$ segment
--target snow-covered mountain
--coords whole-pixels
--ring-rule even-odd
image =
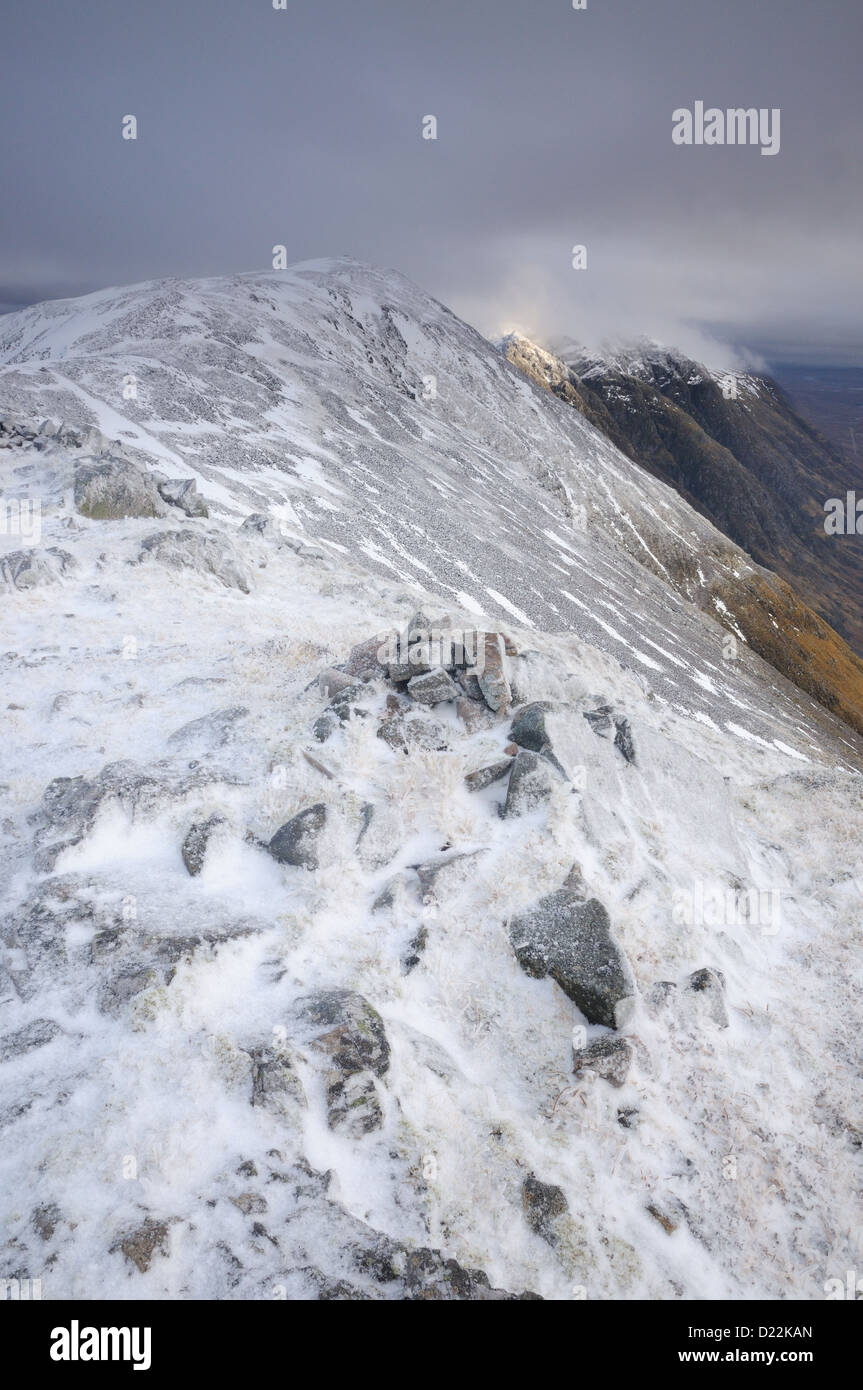
[[[342,261],[226,280],[155,283],[32,308],[2,321],[0,457],[7,522],[2,573],[6,734],[1,803],[0,1182],[5,1278],[40,1279],[47,1297],[476,1298],[533,1292],[549,1298],[824,1297],[824,1283],[860,1263],[857,928],[862,882],[860,737],[754,653],[724,593],[746,611],[771,581],[708,522],[454,316],[399,277]],[[472,657],[428,652],[422,610],[439,636],[466,630]],[[390,644],[409,624],[418,663]]]

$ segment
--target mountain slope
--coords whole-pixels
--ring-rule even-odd
[[[197,282],[164,281],[43,305],[7,317],[0,325],[0,404],[10,415],[40,413],[100,428],[148,465],[195,477],[213,510],[236,520],[253,510],[270,510],[284,525],[335,555],[354,555],[375,571],[420,585],[475,611],[597,640],[636,669],[652,671],[664,694],[710,714],[714,689],[753,734],[766,734],[758,699],[747,698],[748,642],[779,662],[779,671],[859,731],[863,728],[863,667],[831,632],[668,488],[649,477],[574,412],[563,412],[469,327],[398,275],[339,260],[302,265],[292,271]],[[719,624],[743,639],[733,657]],[[779,627],[784,641],[770,646],[758,636]],[[756,619],[743,630],[737,610]],[[669,629],[679,632],[667,655]]]
[[[43,1298],[488,1299],[532,1293],[553,1299],[818,1298],[859,1259],[859,908],[863,868],[861,739],[740,643],[735,660],[721,654],[729,632],[696,605],[713,583],[744,604],[757,569],[677,496],[517,372],[472,331],[397,277],[338,262],[285,275],[140,288],[27,311],[6,326],[0,447],[6,502],[40,502],[37,522],[0,548],[6,736],[0,816],[0,1226],[5,1277],[41,1280]],[[457,629],[482,627],[482,670],[406,674],[389,645],[420,608]],[[126,403],[121,378],[134,370],[148,389]],[[437,377],[437,399],[417,400],[423,374]],[[184,483],[197,479],[209,516]]]
[[[863,589],[863,555],[854,537],[838,538],[824,534],[825,502],[855,487],[854,471],[836,448],[795,412],[774,380],[743,373],[715,373],[685,357],[647,343],[603,358],[568,347],[565,361],[552,357],[539,368],[540,355],[533,345],[515,337],[507,345],[508,358],[546,380],[546,387],[581,411],[623,451],[655,476],[664,479],[761,565],[776,572],[859,652],[863,650],[863,623],[860,618]]]
[[[41,550],[66,556],[63,566],[4,590],[6,737],[0,825],[0,1193],[4,1272],[20,1280],[41,1278],[43,1298],[482,1298],[531,1291],[553,1299],[823,1297],[826,1282],[854,1266],[860,1147],[857,956],[861,875],[861,778],[851,749],[803,709],[798,695],[756,662],[707,696],[715,717],[663,693],[653,668],[632,670],[595,644],[507,624],[513,708],[493,713],[476,700],[425,707],[378,670],[331,718],[351,644],[403,628],[416,603],[435,604],[412,585],[219,518],[90,519],[66,505],[82,457],[118,458],[118,446],[63,434],[13,445],[15,476],[45,497]],[[580,958],[558,962],[553,980],[522,953],[524,932],[548,894],[606,911],[637,993],[615,1033],[563,989]],[[503,817],[515,773],[471,792],[464,776],[507,762],[506,743],[542,726],[568,782],[546,767],[548,794]],[[297,814],[326,820],[308,867],[273,852]],[[573,1050],[617,1048],[613,1082],[598,1061],[573,1074]],[[684,651],[677,610],[666,615],[665,650]],[[376,1045],[342,1013],[346,996]],[[471,624],[471,612],[448,606],[451,621]],[[404,753],[393,725],[415,731]]]

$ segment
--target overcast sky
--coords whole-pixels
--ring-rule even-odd
[[[582,12],[566,0],[292,0],[282,12],[268,0],[81,0],[76,4],[4,0],[0,300],[6,307],[164,275],[197,276],[270,268],[273,244],[285,244],[289,262],[342,254],[398,268],[486,333],[520,329],[547,341],[561,335],[588,342],[643,333],[718,357],[713,339],[779,361],[863,364],[863,105],[861,75],[863,7],[859,0],[589,0]],[[699,100],[708,106],[781,108],[781,149],[768,158],[757,147],[673,145],[671,111]],[[587,270],[570,265],[573,245],[587,245]],[[138,140],[122,140],[122,118],[137,117]],[[421,138],[425,115],[437,118],[438,140]]]

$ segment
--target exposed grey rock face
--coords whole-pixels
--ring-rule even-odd
[[[402,871],[387,881],[374,900],[371,910],[374,913],[387,910],[406,898],[412,886],[416,887],[412,872]]]
[[[313,1051],[323,1059],[326,1067],[325,1080],[328,1121],[332,1129],[343,1128],[357,1137],[380,1127],[383,1116],[373,1078],[383,1078],[389,1067],[390,1049],[382,1019],[363,996],[346,989],[321,990],[295,1002],[295,1015],[306,1028],[306,1039]]]
[[[621,1087],[625,1082],[632,1064],[634,1053],[632,1045],[627,1039],[619,1037],[611,1038],[602,1037],[589,1042],[586,1046],[573,1050],[573,1070],[577,1073],[587,1068],[616,1087]]]
[[[509,756],[476,770],[466,775],[464,779],[467,790],[473,792],[482,790],[508,775],[512,769],[513,761]]]
[[[657,1017],[669,1004],[674,999],[677,989],[677,984],[672,981],[658,981],[650,989],[645,997],[645,1005],[651,1017]]]
[[[69,571],[76,567],[76,563],[69,553],[57,547],[50,547],[46,549],[26,549],[0,555],[0,576],[5,584],[20,591],[28,590],[43,585],[57,582]]]
[[[50,869],[62,851],[80,842],[89,831],[103,802],[116,796],[132,815],[142,806],[154,807],[163,788],[160,781],[129,760],[107,765],[92,781],[83,777],[58,778],[51,782],[44,792],[40,809],[33,818],[38,827],[36,841],[39,851],[36,857],[37,866],[43,871]]]
[[[504,817],[519,816],[533,811],[548,801],[555,787],[563,780],[557,768],[544,756],[522,749],[512,761],[512,768],[505,802],[501,813]]]
[[[528,974],[538,979],[550,975],[590,1022],[617,1028],[617,1005],[636,994],[635,985],[626,957],[613,937],[607,911],[597,899],[583,901],[579,895],[563,887],[539,900],[536,905],[512,920],[509,925],[510,937],[519,963]]]
[[[197,482],[193,479],[175,479],[159,483],[158,491],[163,501],[182,510],[187,516],[207,518],[210,512],[204,500],[197,492]]]
[[[82,461],[75,470],[74,501],[79,513],[93,520],[113,520],[127,518],[163,517],[169,512],[160,495],[156,480],[127,460],[110,455],[103,458]]]
[[[181,852],[184,863],[191,877],[199,875],[203,867],[209,842],[213,834],[218,828],[226,823],[224,817],[214,814],[205,821],[193,824],[187,833],[183,843]]]
[[[323,803],[318,803],[304,809],[281,827],[274,835],[268,845],[269,852],[279,863],[311,869],[317,868],[319,863],[319,843],[327,822],[327,806]]]
[[[140,561],[155,561],[174,570],[189,570],[214,577],[227,588],[235,588],[244,593],[251,592],[251,579],[246,569],[237,559],[227,541],[216,532],[210,534],[189,530],[157,532],[142,540]]]
[[[14,1032],[0,1037],[0,1062],[5,1062],[15,1057],[23,1055],[42,1047],[53,1040],[62,1030],[54,1021],[45,1019],[36,1019]]]
[[[434,705],[442,702],[454,700],[459,697],[459,689],[446,671],[439,667],[417,675],[408,680],[407,687],[409,694],[418,702],[428,705]]]
[[[344,671],[334,668],[327,668],[318,674],[317,683],[321,694],[331,699],[349,690],[362,694],[362,684],[356,679]]]
[[[568,1212],[568,1202],[562,1189],[558,1186],[541,1182],[531,1173],[522,1183],[522,1202],[528,1224],[536,1233],[553,1246],[557,1244],[558,1235],[555,1229],[556,1219]]]

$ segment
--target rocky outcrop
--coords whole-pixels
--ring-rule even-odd
[[[50,547],[43,549],[25,549],[0,555],[0,578],[6,586],[22,591],[58,582],[69,572],[76,568],[76,563],[71,554],[57,547]]]
[[[247,570],[235,556],[230,546],[220,534],[186,530],[152,533],[142,541],[139,557],[140,562],[154,561],[176,571],[189,571],[214,578],[225,587],[249,594],[251,587],[251,580]]]
[[[121,457],[110,455],[81,461],[75,470],[74,489],[75,506],[80,514],[93,520],[117,520],[127,518],[143,518],[162,517],[168,514],[169,508],[162,498],[155,478]]]

